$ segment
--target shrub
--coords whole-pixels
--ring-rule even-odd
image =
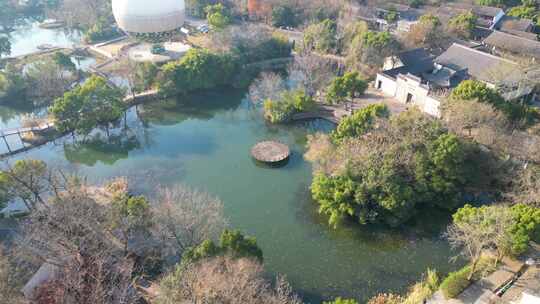
[[[514,255],[519,255],[525,252],[528,249],[530,240],[537,241],[540,239],[540,209],[523,204],[515,204],[511,209],[514,219],[514,224],[510,229],[510,234],[512,239],[511,252]]]
[[[279,123],[284,122],[290,119],[293,114],[304,111],[309,110],[313,106],[314,102],[313,98],[308,95],[302,90],[296,90],[294,91],[284,91],[281,95],[280,100],[265,100],[264,105],[265,117],[272,123]]]
[[[117,28],[111,26],[109,20],[99,20],[96,24],[89,29],[85,34],[85,41],[90,43],[94,43],[111,39],[116,37],[120,35],[120,33]]]
[[[495,270],[494,266],[493,259],[485,256],[482,256],[479,261],[474,274],[470,282],[467,278],[471,270],[471,265],[466,266],[457,271],[451,273],[441,282],[440,288],[444,295],[448,299],[455,298],[469,286],[472,282],[476,281],[490,273]]]
[[[404,299],[400,296],[395,294],[388,293],[390,294],[379,294],[369,300],[367,304],[401,304],[403,300]]]
[[[292,27],[296,26],[297,20],[296,21],[296,16],[294,11],[291,7],[283,5],[281,5],[274,8],[273,7],[272,14],[272,25],[276,27]]]
[[[472,283],[466,279],[470,271],[470,266],[467,266],[459,270],[451,273],[445,278],[441,284],[440,288],[444,295],[446,299],[455,298]]]
[[[428,298],[438,289],[439,285],[439,278],[435,270],[428,269],[423,280],[413,285],[410,290],[407,296],[401,304],[414,304],[423,303],[424,300]]]
[[[334,300],[335,301],[329,302],[323,302],[323,304],[358,304],[358,302],[352,299],[344,299],[340,297],[339,297]]]
[[[331,53],[335,52],[337,45],[337,24],[334,20],[327,19],[319,23],[315,24],[308,27],[304,32],[304,43],[307,48],[311,50],[314,50],[320,53],[325,54]]]
[[[213,53],[207,50],[197,49],[191,49],[183,58],[178,61],[171,62],[164,65],[161,70],[159,89],[167,95],[171,95],[185,93],[202,89],[208,89],[223,85],[229,84],[234,75],[234,73],[237,69],[237,62],[235,58],[228,54],[221,54]]]
[[[347,72],[344,76],[340,77],[336,77],[329,86],[327,90],[326,96],[328,101],[333,104],[342,103],[348,99],[352,99],[359,95],[364,93],[368,86],[367,82],[359,77],[358,72]]]
[[[389,115],[389,111],[386,105],[382,104],[372,104],[356,112],[352,115],[344,118],[337,127],[331,134],[333,140],[338,143],[347,138],[361,136],[371,128],[376,118],[387,118]]]

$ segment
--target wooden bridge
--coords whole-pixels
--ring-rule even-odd
[[[352,112],[345,109],[341,106],[323,105],[317,105],[317,107],[310,111],[298,113],[293,115],[292,118],[293,121],[305,120],[314,119],[321,119],[326,120],[335,124],[339,124],[343,117],[351,115]]]
[[[28,150],[33,146],[31,145],[26,145],[23,139],[23,134],[28,133],[34,133],[44,132],[54,127],[54,122],[48,122],[48,123],[33,127],[15,128],[6,129],[0,130],[0,136],[3,140],[8,152],[6,153],[0,154],[0,157],[11,155]],[[14,149],[9,143],[7,138],[11,136],[16,136],[19,138],[22,147]]]

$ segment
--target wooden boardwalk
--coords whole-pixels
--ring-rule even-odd
[[[55,123],[50,122],[48,123],[33,127],[16,128],[12,128],[0,130],[0,135],[6,147],[8,152],[0,155],[0,157],[4,157],[26,151],[34,146],[30,145],[26,146],[22,135],[26,133],[35,133],[44,132],[53,128]],[[22,147],[15,149],[9,143],[7,139],[10,136],[17,136],[21,143]]]
[[[320,104],[316,106],[316,108],[310,111],[298,113],[292,116],[292,120],[295,121],[315,119],[322,119],[331,122],[335,124],[339,124],[343,117],[348,116],[353,113],[344,109],[346,108],[342,106],[337,106]]]

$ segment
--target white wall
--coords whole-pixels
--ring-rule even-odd
[[[377,74],[375,85],[376,89],[380,80],[381,86],[380,90],[386,95],[394,97],[400,102],[407,105],[407,98],[408,94],[412,94],[412,99],[409,104],[412,106],[417,106],[423,112],[436,117],[440,117],[440,101],[430,96],[429,95],[429,89],[413,78],[402,75],[398,75],[397,79],[394,79],[388,76],[381,74]]]
[[[379,81],[381,83],[381,87],[380,90],[385,94],[391,96],[395,96],[396,92],[396,80],[390,77],[379,73],[377,76],[375,83],[375,88],[378,88]]]
[[[422,110],[426,113],[433,116],[440,118],[441,117],[440,108],[440,101],[430,96],[426,96],[424,106]]]
[[[424,112],[430,115],[438,117],[440,116],[440,110],[439,112],[440,103],[439,101],[429,96],[429,88],[421,84],[417,79],[403,75],[399,75],[397,78],[397,82],[396,97],[399,101],[403,103],[407,103],[407,98],[409,94],[413,96],[409,104],[414,105],[418,107]]]

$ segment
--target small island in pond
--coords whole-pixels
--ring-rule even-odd
[[[271,164],[279,163],[288,159],[290,155],[290,150],[288,146],[279,142],[275,141],[264,141],[257,144],[252,148],[251,153],[254,159],[261,162]]]

